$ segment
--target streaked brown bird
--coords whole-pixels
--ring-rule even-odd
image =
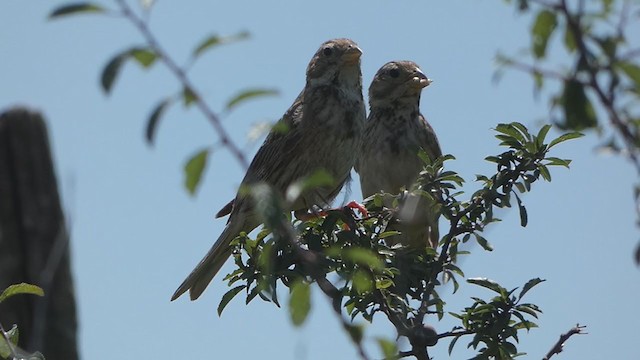
[[[369,98],[370,112],[365,126],[364,139],[355,169],[359,173],[362,192],[364,199],[378,192],[398,194],[405,189],[411,189],[424,165],[418,154],[421,147],[432,160],[442,155],[439,143],[433,129],[419,110],[421,91],[432,82],[420,69],[416,63],[409,61],[392,61],[381,67],[374,77],[369,89]],[[409,196],[402,202],[398,217],[401,223],[398,229],[403,234],[395,239],[405,245],[420,246],[429,245],[436,248],[439,240],[438,223],[438,215],[423,198],[415,196]]]
[[[347,39],[334,39],[323,43],[314,55],[307,68],[305,87],[275,128],[269,134],[251,162],[241,185],[241,189],[259,183],[266,183],[283,196],[290,185],[321,170],[328,172],[334,180],[332,185],[317,188],[298,197],[288,210],[305,212],[315,206],[323,208],[329,205],[349,178],[361,142],[366,114],[363,100],[360,61],[362,52],[354,41]],[[172,296],[173,301],[188,290],[193,301],[199,297],[232,253],[230,242],[242,232],[249,233],[262,223],[250,195],[240,190],[235,198],[218,212],[217,217],[230,215],[225,228],[210,250]]]

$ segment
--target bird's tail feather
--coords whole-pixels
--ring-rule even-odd
[[[242,231],[241,227],[235,221],[229,222],[220,236],[209,251],[173,294],[171,301],[175,300],[187,291],[189,291],[191,300],[195,300],[201,295],[212,280],[225,263],[230,256],[232,251],[229,245],[232,240]]]

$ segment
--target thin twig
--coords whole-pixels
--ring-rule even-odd
[[[146,23],[138,16],[133,11],[125,0],[113,0],[120,6],[123,16],[130,20],[143,36],[146,41],[160,59],[174,75],[183,86],[185,90],[195,94],[195,104],[205,116],[219,136],[222,143],[233,155],[245,170],[248,168],[248,163],[244,154],[238,145],[233,142],[227,131],[222,124],[219,118],[196,91],[194,86],[183,69],[176,63],[160,45],[159,42],[149,29]]]
[[[563,347],[566,341],[572,336],[576,334],[588,334],[582,330],[586,328],[586,326],[577,325],[571,329],[566,333],[561,335],[558,341],[554,345],[551,350],[547,353],[543,360],[549,360],[553,356],[563,351]]]

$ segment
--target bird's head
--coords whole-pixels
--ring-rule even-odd
[[[359,84],[361,80],[360,61],[362,51],[355,42],[349,39],[334,39],[325,42],[321,45],[313,57],[307,68],[307,78],[310,83],[327,84],[339,81],[354,81]]]
[[[369,100],[371,107],[386,107],[398,103],[419,103],[420,95],[423,88],[427,86],[432,82],[421,70],[417,64],[411,61],[393,61],[387,63],[378,70],[369,88]]]

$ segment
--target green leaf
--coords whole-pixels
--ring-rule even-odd
[[[254,99],[259,97],[272,96],[278,95],[278,91],[273,89],[248,89],[241,92],[233,97],[227,102],[225,111],[230,111],[237,106],[242,103],[248,100]]]
[[[549,157],[544,159],[548,162],[544,165],[551,166],[563,166],[567,168],[569,168],[570,163],[571,165],[571,160],[567,159],[562,159],[555,157]]]
[[[548,168],[544,165],[539,164],[537,168],[539,170],[540,174],[543,178],[545,181],[550,182],[551,180],[551,176]]]
[[[478,243],[484,250],[489,251],[493,251],[493,247],[492,246],[488,241],[488,240],[484,238],[484,237],[477,233],[474,233],[476,240]]]
[[[636,64],[629,62],[622,62],[617,64],[618,67],[634,82],[636,87],[640,88],[640,66]]]
[[[531,31],[533,43],[532,48],[534,56],[539,59],[545,57],[548,41],[550,37],[557,26],[557,21],[556,14],[549,10],[543,10],[538,13]]]
[[[303,324],[307,317],[311,308],[310,287],[308,283],[300,281],[295,283],[291,287],[291,294],[289,300],[289,310],[292,323],[296,326],[300,326]]]
[[[564,39],[563,37],[565,47],[567,51],[571,54],[572,53],[577,49],[575,39],[572,32],[571,27],[567,26],[564,33]]]
[[[4,337],[0,335],[0,358],[5,359],[9,358],[13,353],[12,349],[18,344],[19,335],[19,331],[15,323],[12,328],[5,333],[9,339],[12,344],[7,344]]]
[[[217,312],[220,317],[224,309],[233,298],[241,291],[246,288],[246,285],[242,285],[235,287],[225,293],[222,298],[218,306],[217,311]]]
[[[0,295],[0,303],[9,298],[16,295],[23,294],[28,294],[40,296],[44,296],[44,291],[40,287],[30,284],[24,283],[17,284],[11,285],[5,289]]]
[[[103,89],[105,93],[109,94],[111,90],[116,78],[119,73],[121,68],[125,61],[129,58],[130,54],[128,50],[115,56],[110,60],[104,68],[102,72],[101,79],[101,84]]]
[[[54,11],[49,14],[49,19],[53,19],[69,15],[87,13],[103,13],[107,10],[98,5],[90,3],[76,3],[74,4],[69,4],[58,7]]]
[[[372,269],[378,270],[382,270],[384,266],[382,262],[375,252],[369,249],[358,247],[351,247],[346,249],[342,253],[342,258],[346,260],[350,261],[356,264],[364,265]]]
[[[206,51],[211,49],[219,45],[224,44],[235,42],[249,38],[250,34],[245,31],[236,34],[228,36],[211,35],[204,39],[200,43],[193,52],[193,57],[197,57]]]
[[[158,103],[147,120],[146,135],[147,142],[152,146],[154,141],[158,123],[161,117],[169,106],[174,101],[170,98],[165,98]]]
[[[323,169],[319,169],[309,176],[295,182],[288,187],[286,193],[286,199],[291,203],[295,202],[305,193],[324,186],[330,186],[336,184],[330,173]]]
[[[149,68],[150,66],[154,64],[158,57],[155,51],[150,48],[132,48],[129,53],[132,58],[136,60],[139,64],[145,68]]]
[[[516,197],[519,209],[520,218],[521,226],[525,228],[528,222],[528,218],[527,211],[525,207],[521,201],[520,197],[514,192],[515,197]]]
[[[190,88],[188,87],[184,87],[182,92],[183,106],[188,107],[192,104],[197,100],[197,96],[195,92]]]
[[[207,148],[201,150],[191,157],[185,165],[184,169],[185,173],[185,186],[191,195],[195,195],[194,194],[201,180],[202,174],[207,162],[208,155],[210,150]]]
[[[346,324],[344,325],[350,336],[353,342],[358,344],[362,342],[363,336],[364,334],[362,326],[358,325]]]
[[[457,337],[454,337],[449,345],[448,349],[448,353],[450,356],[456,343],[460,338],[460,336],[455,336]]]
[[[552,126],[547,124],[542,127],[536,136],[536,145],[537,147],[541,147],[544,143],[545,138]]]
[[[561,103],[564,113],[564,121],[558,123],[559,127],[563,129],[574,130],[581,130],[596,127],[598,122],[595,111],[591,102],[586,95],[583,84],[576,80],[568,80],[564,82],[564,87],[561,99]]]
[[[360,295],[371,292],[375,288],[375,284],[369,272],[359,269],[354,272],[352,277],[353,285],[356,292]]]
[[[394,283],[391,279],[385,278],[378,278],[380,279],[376,279],[376,289],[385,289],[390,287],[394,285]]]
[[[530,280],[525,284],[518,297],[520,299],[531,289],[535,286],[547,280],[536,278],[535,278]]]
[[[560,137],[559,137],[555,139],[550,142],[548,147],[549,149],[554,146],[565,141],[582,137],[584,136],[584,134],[577,132],[572,132],[561,135]]]
[[[517,139],[520,142],[525,142],[526,140],[525,136],[512,124],[507,124],[501,123],[496,126],[495,130],[499,132]],[[498,139],[502,140],[506,139],[506,138],[495,136],[499,138]]]
[[[395,342],[384,338],[379,337],[376,340],[383,354],[385,360],[397,359],[398,354],[398,350],[397,346]]]
[[[469,283],[483,287],[484,287],[502,295],[505,291],[505,289],[499,285],[499,284],[494,281],[487,278],[471,278],[466,281]]]
[[[156,53],[151,48],[133,47],[118,54],[111,59],[104,68],[101,75],[101,84],[105,93],[109,94],[118,75],[124,63],[129,59],[133,59],[144,68],[148,68],[155,63],[158,57]]]
[[[402,233],[398,231],[386,231],[382,233],[378,236],[379,239],[383,239],[392,236],[399,235]]]

